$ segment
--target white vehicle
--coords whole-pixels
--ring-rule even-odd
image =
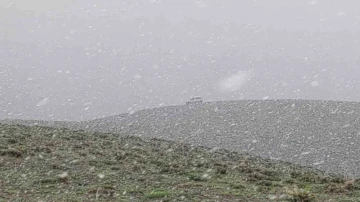
[[[203,99],[199,96],[195,97],[194,97],[190,99],[190,100],[186,102],[186,105],[193,104],[199,104],[203,103]]]

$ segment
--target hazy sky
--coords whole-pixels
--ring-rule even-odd
[[[249,99],[265,99],[288,98],[345,100],[360,101],[359,57],[360,49],[360,26],[359,1],[317,0],[240,0],[48,0],[0,0],[0,119],[9,118],[60,120],[84,120],[142,109],[169,105],[182,104],[193,96],[202,96],[205,101]]]

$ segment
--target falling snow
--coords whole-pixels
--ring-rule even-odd
[[[36,104],[37,107],[41,107],[47,105],[49,102],[50,101],[49,98],[45,98],[43,99]]]
[[[317,81],[312,81],[311,84],[313,87],[319,86],[319,82]]]
[[[203,0],[185,1],[180,5],[172,5],[163,0],[133,1],[111,1],[92,3],[70,2],[52,5],[43,1],[41,6],[34,3],[8,2],[0,3],[1,14],[7,22],[0,25],[0,120],[15,119],[37,120],[86,121],[98,120],[95,125],[88,124],[86,129],[98,130],[100,125],[116,132],[162,137],[187,139],[193,144],[203,144],[216,148],[210,151],[216,151],[221,148],[250,151],[257,155],[314,165],[331,170],[358,174],[357,153],[360,107],[356,102],[360,102],[359,64],[359,43],[358,34],[360,20],[355,2],[311,0],[298,3],[288,2],[279,3],[266,1],[209,1]],[[205,102],[198,105],[185,105],[195,95],[201,96]],[[46,153],[27,158],[46,159]],[[68,172],[49,174],[67,178]],[[356,163],[347,165],[336,166],[340,161]],[[106,174],[93,174],[102,180]],[[337,151],[340,158],[330,152]],[[206,178],[212,174],[199,175]]]
[[[241,71],[236,74],[223,79],[224,80],[220,81],[218,85],[221,92],[230,93],[235,92],[241,89],[242,88],[249,82],[253,75],[253,71],[251,70],[247,70],[249,71]]]

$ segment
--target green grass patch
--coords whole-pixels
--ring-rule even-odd
[[[151,193],[146,194],[146,198],[150,199],[154,199],[163,198],[169,196],[170,196],[170,192],[163,190],[154,190],[150,192]]]

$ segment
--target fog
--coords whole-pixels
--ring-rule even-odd
[[[55,0],[0,0],[0,119],[10,118],[56,120],[85,120],[143,109],[163,106],[183,104],[193,96],[201,96],[206,101],[253,99],[303,99],[360,101],[359,58],[360,15],[357,10],[360,5],[359,1],[317,0],[304,1],[300,0],[164,0],[76,0],[71,1]]]

